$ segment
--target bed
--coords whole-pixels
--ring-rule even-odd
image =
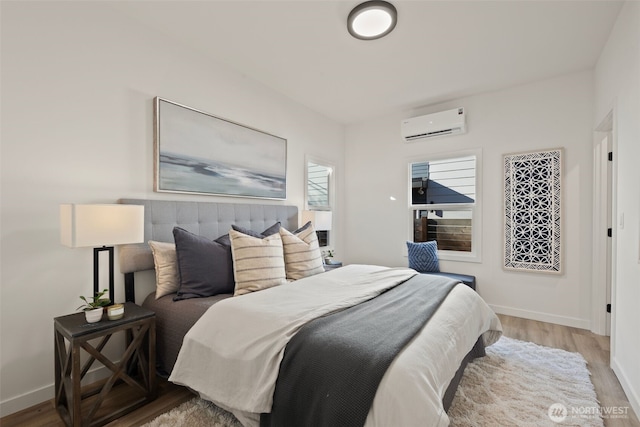
[[[204,398],[232,412],[245,426],[260,426],[262,414],[269,413],[275,398],[285,390],[284,371],[278,386],[278,371],[292,337],[315,319],[333,318],[333,313],[347,312],[345,304],[337,296],[349,283],[349,288],[367,289],[344,297],[352,302],[351,306],[361,308],[372,298],[371,292],[388,296],[390,289],[406,288],[406,283],[424,278],[407,269],[391,269],[382,266],[352,265],[234,298],[232,292],[174,301],[177,295],[172,292],[157,299],[154,291],[145,298],[142,305],[156,312],[158,373],[192,389]],[[416,332],[388,366],[366,412],[365,426],[395,425],[448,425],[447,411],[466,365],[472,359],[484,355],[484,346],[497,341],[501,333],[500,321],[475,292],[461,284],[448,284],[451,288],[428,322],[416,329]],[[175,226],[212,241],[225,236],[234,225],[258,234],[278,223],[287,230],[297,230],[299,212],[295,206],[123,199],[120,203],[145,205],[145,240],[173,243]],[[135,300],[134,273],[155,268],[154,255],[147,244],[122,246],[119,252],[121,270],[125,274],[125,295],[128,302]],[[300,315],[274,314],[272,309],[287,300]],[[255,354],[254,360],[248,357],[246,342],[257,343],[255,348],[263,349]],[[371,277],[386,276],[380,282],[355,287]],[[280,335],[279,339],[262,340],[284,327],[289,332]],[[279,425],[262,415],[262,425]],[[439,277],[436,288],[447,281]],[[310,299],[318,304],[306,305]],[[247,368],[252,374],[242,375]]]

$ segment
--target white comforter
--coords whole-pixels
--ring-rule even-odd
[[[369,299],[415,275],[415,271],[408,269],[392,269],[376,266],[352,265],[281,286],[221,301],[210,308],[186,335],[178,359],[170,377],[170,381],[190,387],[204,398],[233,411],[245,425],[258,424],[260,412],[270,412],[279,367],[286,345],[293,335],[308,321]],[[482,333],[486,345],[493,344],[501,334],[500,322],[493,312],[476,293],[466,286],[457,286],[421,331],[393,362],[381,382],[366,422],[366,426],[446,426],[450,422],[442,406],[442,397],[463,358]]]

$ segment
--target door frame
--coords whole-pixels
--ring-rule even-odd
[[[593,152],[593,240],[592,263],[592,304],[591,331],[597,334],[610,336],[615,325],[613,313],[616,307],[612,307],[611,317],[606,311],[606,305],[614,301],[615,289],[615,239],[616,233],[615,224],[612,218],[616,218],[615,211],[615,197],[616,191],[615,174],[616,166],[615,151],[614,114],[613,109],[603,119],[594,131]],[[608,152],[614,152],[613,161],[608,162]],[[612,237],[608,237],[607,228],[613,228]]]

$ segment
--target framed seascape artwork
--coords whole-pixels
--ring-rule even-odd
[[[506,269],[521,270],[536,272],[561,273],[561,221],[562,217],[561,202],[561,165],[562,149],[555,150],[504,155],[504,206],[505,220],[504,265]]]
[[[286,199],[286,180],[287,140],[282,138],[223,119],[204,112],[157,97],[154,104],[154,190],[158,192],[171,192],[276,199]]]

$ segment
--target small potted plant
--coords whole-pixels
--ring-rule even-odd
[[[334,254],[333,250],[329,249],[330,250],[323,251],[323,253],[324,263],[327,265],[331,265],[333,261],[333,256]]]
[[[110,304],[111,300],[107,298],[103,298],[104,294],[108,291],[105,289],[100,292],[97,292],[94,297],[90,298],[91,301],[84,297],[85,296],[80,296],[80,299],[86,303],[77,308],[77,310],[82,309],[85,313],[85,318],[88,323],[93,323],[97,322],[101,320],[104,308],[105,307]]]

